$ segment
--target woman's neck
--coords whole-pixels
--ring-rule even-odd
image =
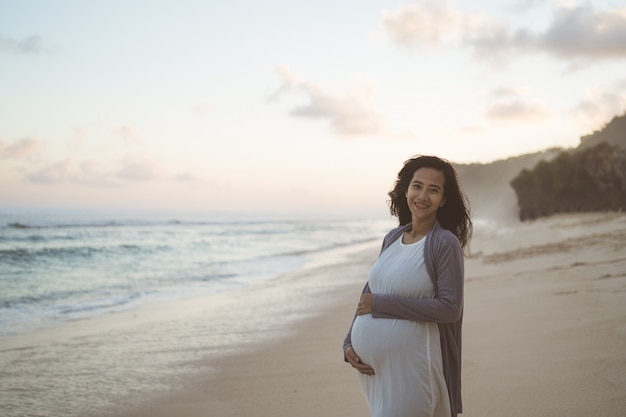
[[[424,221],[417,221],[413,220],[411,227],[411,229],[406,231],[405,234],[404,243],[409,243],[416,242],[420,240],[427,235],[430,230],[433,226],[436,220],[435,218],[434,220],[426,222]]]

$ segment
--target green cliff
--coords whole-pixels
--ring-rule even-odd
[[[601,130],[581,138],[581,144],[577,149],[564,151],[553,159],[540,161],[531,169],[523,169],[510,183],[516,194],[520,220],[527,220],[558,213],[600,211],[620,211],[626,209],[626,114],[615,118]]]

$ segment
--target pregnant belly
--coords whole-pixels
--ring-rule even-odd
[[[419,323],[406,320],[375,318],[369,315],[358,316],[353,325],[351,338],[353,348],[365,364],[375,365],[393,356],[408,354],[420,349],[420,345],[428,343],[428,323]]]

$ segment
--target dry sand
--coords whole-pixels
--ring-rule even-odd
[[[463,354],[463,396],[465,417],[567,416],[626,417],[626,214],[588,214],[559,216],[490,232],[477,228],[472,247],[472,256],[467,261]],[[256,416],[260,417],[367,416],[368,412],[353,370],[343,362],[341,344],[370,265],[377,253],[371,249],[357,256],[352,265],[341,264],[315,272],[348,278],[324,309],[314,317],[301,321],[289,336],[246,352],[207,363],[215,372],[187,379],[180,390],[149,399],[139,406],[121,404],[113,415],[135,417]]]

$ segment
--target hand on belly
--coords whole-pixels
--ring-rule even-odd
[[[344,352],[347,360],[352,366],[354,368],[361,373],[365,375],[373,376],[375,373],[373,368],[368,365],[363,363],[352,347],[348,346]]]

